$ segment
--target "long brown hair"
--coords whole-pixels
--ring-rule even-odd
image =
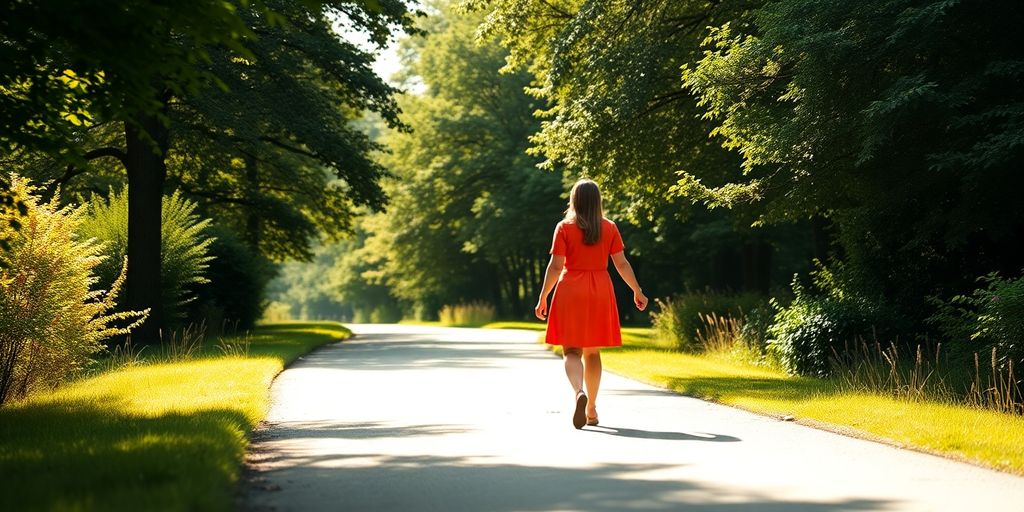
[[[601,237],[603,214],[600,192],[597,184],[593,181],[586,179],[580,179],[573,186],[570,192],[568,208],[565,213],[565,222],[574,222],[584,233],[583,241],[587,245],[595,245]]]

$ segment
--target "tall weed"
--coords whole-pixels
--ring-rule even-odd
[[[654,328],[658,339],[665,344],[671,345],[681,351],[692,352],[698,351],[702,349],[701,337],[707,337],[708,333],[702,333],[702,329],[707,329],[705,316],[710,315],[737,319],[741,324],[746,312],[750,312],[767,307],[765,298],[756,294],[719,294],[708,292],[683,294],[664,300],[656,299],[657,310],[651,313]]]

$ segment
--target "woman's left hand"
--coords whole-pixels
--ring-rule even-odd
[[[644,311],[648,303],[648,298],[640,291],[635,291],[634,294],[634,303],[638,310]]]

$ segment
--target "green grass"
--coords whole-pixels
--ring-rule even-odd
[[[294,323],[259,326],[253,335],[247,355],[221,356],[210,346],[194,359],[180,362],[152,362],[116,369],[76,381],[48,393],[40,393],[0,410],[0,510],[230,510],[247,443],[247,435],[268,412],[270,383],[288,362],[320,345],[348,338],[352,333],[336,323]]]
[[[915,402],[878,394],[839,391],[833,382],[821,379],[794,377],[777,370],[758,366],[720,354],[689,354],[672,351],[658,344],[651,328],[623,328],[623,348],[602,351],[604,367],[616,373],[684,394],[776,417],[792,416],[799,422],[852,435],[874,439],[1024,475],[1024,417],[959,405],[924,401]],[[526,322],[500,322],[486,327],[543,330],[545,324]]]

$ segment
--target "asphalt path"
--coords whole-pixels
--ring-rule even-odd
[[[582,511],[669,510],[722,511],[1024,511],[1024,479],[947,459],[835,434],[671,393],[606,372],[597,404],[602,425],[578,431],[571,426],[573,395],[558,359],[536,343],[537,332],[359,324],[351,326],[357,337],[310,353],[277,377],[272,387],[272,407],[265,426],[255,433],[239,500],[245,510],[514,511],[578,510]]]

